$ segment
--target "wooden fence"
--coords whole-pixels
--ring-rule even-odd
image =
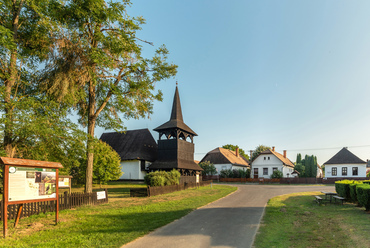
[[[108,193],[106,188],[105,191],[105,199],[97,200],[97,192],[89,193],[74,193],[68,194],[68,192],[59,195],[59,210],[70,209],[81,206],[86,205],[96,205],[108,202]],[[36,214],[50,212],[54,212],[56,205],[56,201],[46,201],[44,202],[40,202],[24,203],[21,215],[21,217],[28,217]],[[17,214],[19,204],[8,205],[8,219],[15,219]],[[2,217],[3,203],[4,202],[0,201],[0,221]]]
[[[199,187],[203,186],[207,186],[211,184],[212,181],[203,181],[199,183],[187,183],[176,185],[164,186],[160,186],[152,187],[148,186],[147,188],[138,188],[130,189],[130,196],[133,197],[139,197],[154,196],[163,194],[170,193],[177,191],[185,190],[189,188]]]

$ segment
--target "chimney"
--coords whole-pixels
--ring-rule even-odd
[[[250,150],[250,161],[252,158],[253,150]]]
[[[272,151],[275,151],[275,146],[272,146]]]
[[[285,150],[284,149],[283,154],[284,158],[286,158],[286,155],[287,151]]]
[[[239,148],[237,146],[236,151],[236,157],[239,157]]]

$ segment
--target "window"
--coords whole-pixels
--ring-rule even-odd
[[[263,168],[263,175],[268,175],[268,168]]]
[[[264,157],[264,160],[266,160],[266,157]]]
[[[336,167],[332,167],[332,176],[337,176],[337,168]]]
[[[358,167],[353,167],[352,170],[352,174],[353,176],[357,176],[358,174]]]
[[[347,176],[347,167],[342,167],[342,176]]]
[[[268,160],[270,160],[270,157],[268,157]]]
[[[145,169],[145,161],[144,160],[140,160],[141,167],[141,171],[145,171],[146,167]]]
[[[277,166],[276,168],[275,166],[273,169],[273,172],[278,170]]]

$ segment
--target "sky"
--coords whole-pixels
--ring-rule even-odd
[[[154,139],[158,141],[158,134],[152,130],[169,120],[177,80],[184,122],[199,135],[194,138],[196,160],[201,160],[209,151],[227,144],[237,145],[245,151],[254,150],[258,145],[275,146],[278,153],[287,150],[287,157],[295,163],[297,153],[317,156],[320,165],[326,162],[342,148],[346,147],[362,160],[370,159],[370,112],[369,108],[370,76],[370,1],[310,0],[261,0],[257,1],[191,0],[186,1],[166,0],[132,0],[132,6],[126,10],[129,16],[143,16],[147,22],[137,36],[141,39],[153,42],[154,47],[142,42],[144,56],[149,58],[154,55],[154,50],[164,43],[170,52],[168,61],[179,66],[177,76],[157,83],[156,88],[163,91],[164,101],[154,103],[154,112],[149,119],[123,120],[128,130],[147,128],[152,132]],[[97,138],[104,132],[115,131],[96,128]]]

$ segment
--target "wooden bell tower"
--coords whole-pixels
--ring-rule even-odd
[[[198,174],[202,169],[194,161],[194,136],[198,135],[184,123],[182,113],[179,94],[177,85],[176,87],[171,114],[169,121],[154,129],[159,133],[158,148],[158,153],[157,160],[151,164],[149,168],[151,171],[158,170],[163,170],[168,171],[176,168],[183,176],[189,176]]]

